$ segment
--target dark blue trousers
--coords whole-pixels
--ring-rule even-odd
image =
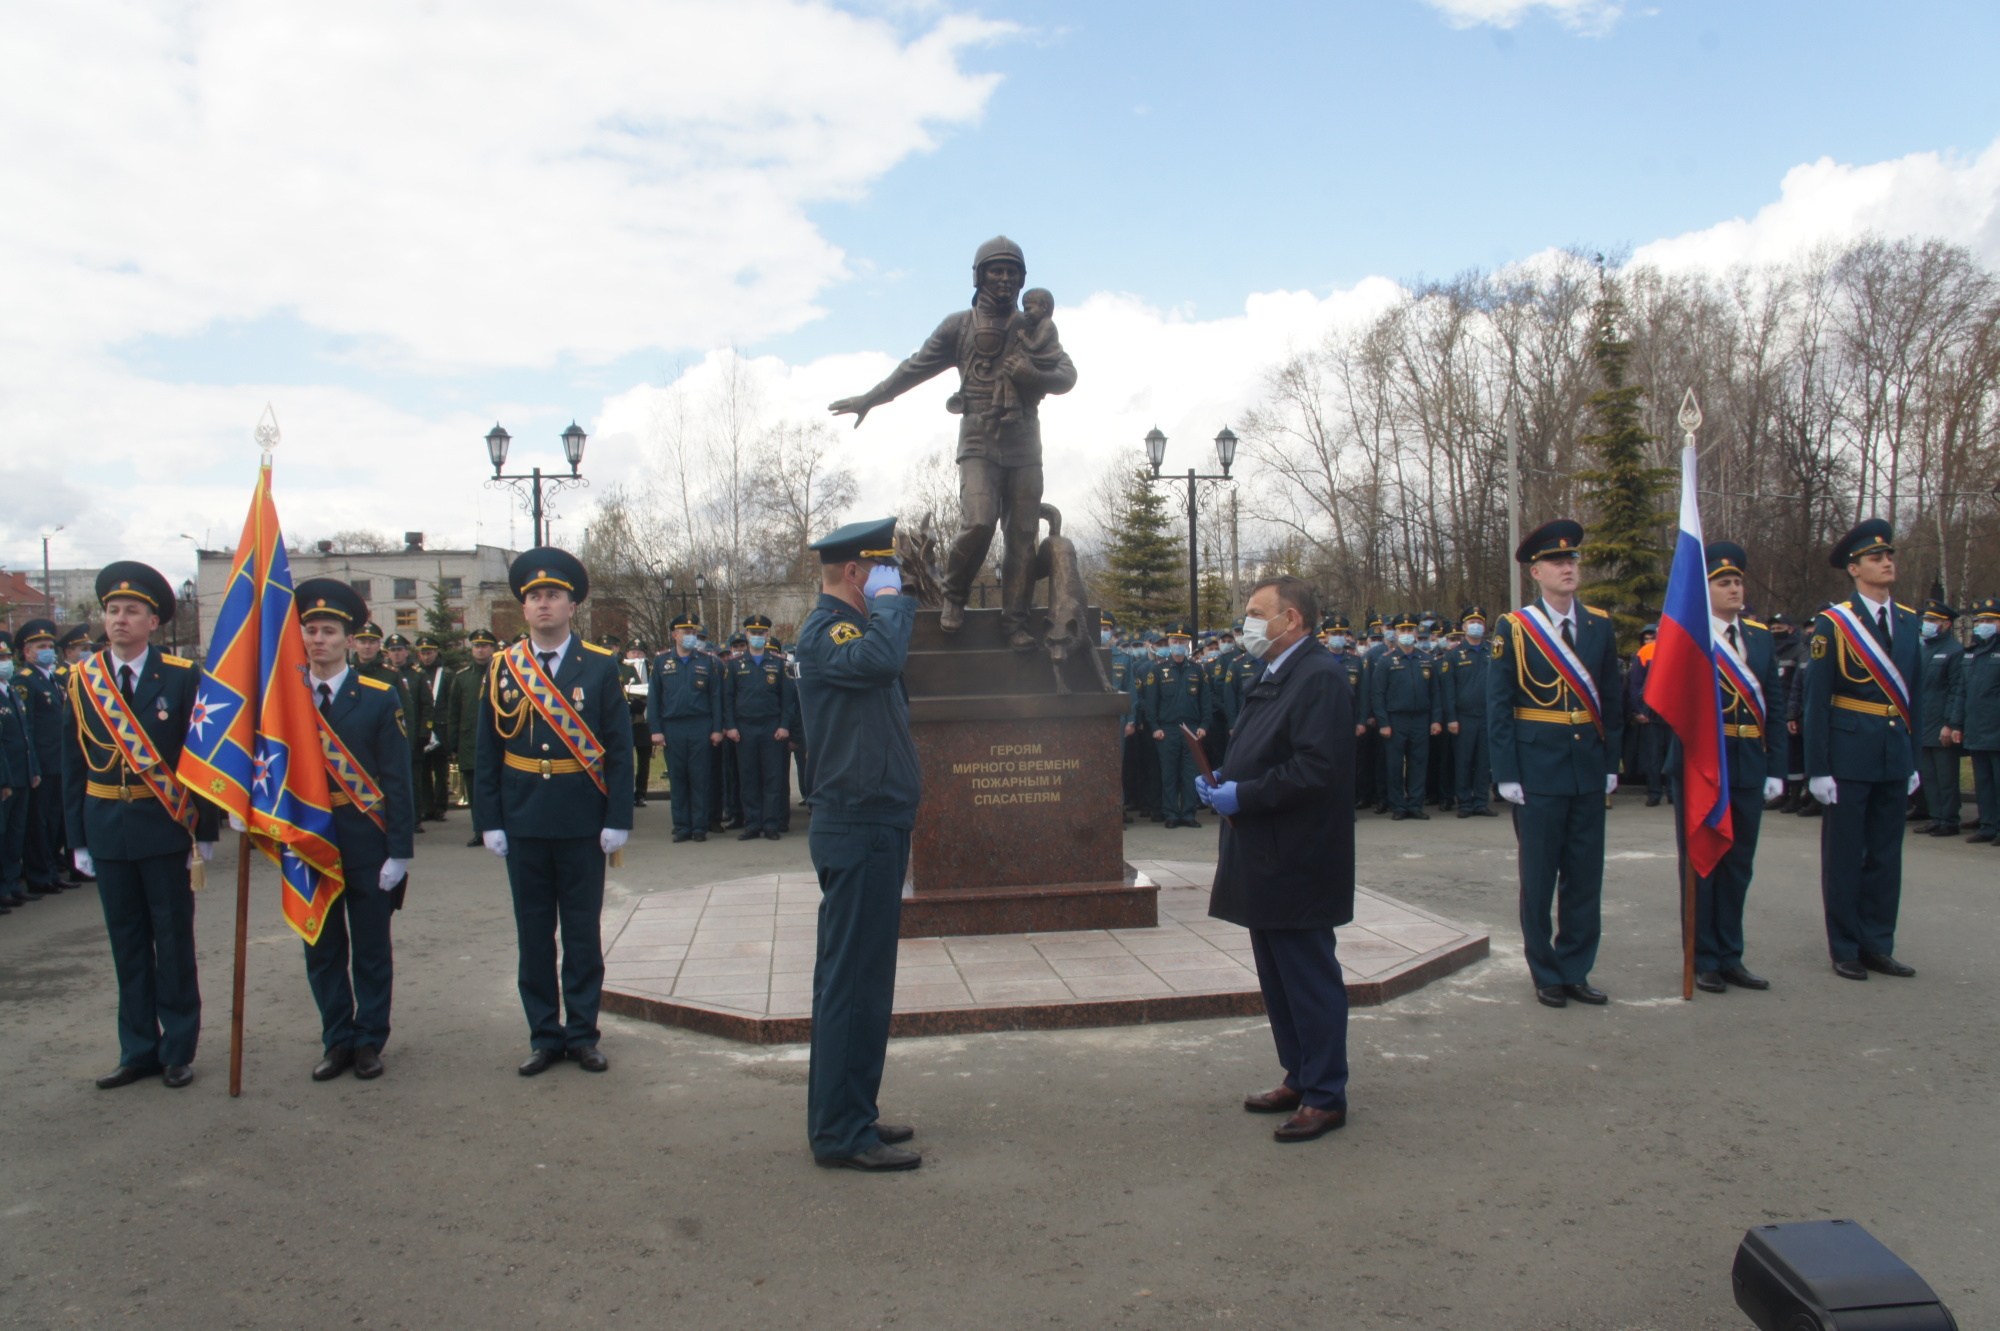
[[[1879,782],[1842,780],[1837,781],[1838,802],[1826,808],[1822,819],[1822,893],[1830,953],[1834,961],[1855,960],[1862,952],[1893,955],[1895,930],[1899,911],[1907,781]]]
[[[1474,718],[1460,717],[1460,732],[1454,737],[1455,781],[1458,808],[1462,811],[1484,810],[1489,806],[1491,782],[1490,740],[1484,715]]]
[[[555,1050],[581,1048],[599,1043],[597,1023],[604,973],[600,920],[604,893],[605,863],[597,835],[565,838],[509,837],[506,860],[517,928],[518,988],[531,1034],[531,1047]],[[560,986],[558,982],[557,930],[561,936]]]
[[[1986,834],[2000,836],[2000,751],[1988,750],[1968,750],[1974,773],[1976,798],[1979,816],[1979,831]]]
[[[30,788],[25,785],[13,787],[8,798],[0,801],[0,897],[19,894],[23,888],[25,859],[30,818]]]
[[[673,720],[665,722],[665,754],[669,780],[674,834],[686,834],[707,830],[711,819],[711,794],[715,760],[708,720],[704,717],[690,720]]]
[[[1279,1060],[1286,1072],[1284,1085],[1299,1092],[1306,1107],[1346,1110],[1349,1073],[1347,1052],[1348,998],[1331,928],[1304,930],[1249,930],[1253,954]]]
[[[65,866],[61,781],[59,777],[44,776],[42,782],[28,792],[28,821],[24,848],[23,875],[26,882],[43,887],[53,887],[58,883]]]
[[[1178,722],[1165,727],[1165,738],[1153,741],[1160,775],[1160,810],[1168,820],[1194,820],[1199,805],[1195,792],[1195,766],[1184,737],[1179,733]]]
[[[1392,810],[1410,813],[1420,812],[1424,804],[1431,738],[1428,717],[1401,717],[1392,715],[1388,721],[1393,733],[1384,739],[1387,756],[1388,791],[1387,798]]]
[[[1960,827],[1962,800],[1961,762],[1965,751],[1958,747],[1925,746],[1921,752],[1921,770],[1924,778],[1918,796],[1933,821],[1954,829]]]
[[[808,1093],[808,1132],[812,1152],[823,1159],[852,1156],[879,1143],[874,1127],[891,1021],[903,886],[909,859],[911,831],[876,823],[834,823],[814,817],[808,831],[810,852],[822,891],[818,922]]]
[[[1601,940],[1601,899],[1605,838],[1605,797],[1601,791],[1575,795],[1526,794],[1526,805],[1511,806],[1517,838],[1521,922],[1527,959],[1536,987],[1587,982]]]
[[[134,860],[95,860],[94,866],[119,986],[118,1018],[121,1065],[147,1070],[191,1064],[195,1056],[200,1027],[200,1002],[194,934],[194,902],[186,851]]]
[[[378,887],[382,861],[349,861],[343,858],[345,885],[339,898],[326,914],[318,941],[304,946],[308,981],[322,1018],[322,1036],[325,1049],[368,1046],[383,1050],[389,1037],[393,971],[391,928],[394,895]]]
[[[1696,878],[1696,919],[1695,964],[1697,972],[1709,972],[1742,966],[1744,949],[1743,918],[1761,826],[1764,800],[1761,785],[1755,787],[1733,786],[1729,792],[1734,842],[1711,875]],[[1685,809],[1682,781],[1677,773],[1672,779],[1672,792],[1678,809]],[[1674,819],[1681,855],[1685,855],[1685,825],[1677,811]]]
[[[742,738],[736,743],[743,816],[747,830],[781,831],[786,821],[789,756],[786,743],[771,736],[778,724],[771,720],[738,728]]]

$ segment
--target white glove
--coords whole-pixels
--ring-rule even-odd
[[[1498,790],[1503,800],[1516,805],[1525,805],[1525,794],[1522,784],[1513,782],[1503,782],[1498,784]]]
[[[378,887],[384,891],[390,891],[406,876],[409,861],[390,858],[385,860],[378,876]]]
[[[228,817],[228,825],[232,831],[240,834],[248,831],[247,824],[236,814],[232,812]]]
[[[90,853],[83,849],[73,849],[72,854],[73,863],[78,875],[86,877],[94,876],[94,865]]]
[[[1764,783],[1764,799],[1769,800],[1781,798],[1785,792],[1785,782],[1783,778],[1775,777],[1767,777]]]
[[[1921,774],[1918,772],[1913,772],[1910,776],[1906,792],[1906,796],[1915,794],[1921,785]]]
[[[505,831],[495,830],[484,833],[482,839],[486,848],[497,856],[504,857],[508,854],[508,843]]]
[[[619,850],[628,842],[630,830],[605,828],[600,831],[600,848],[604,854],[609,855]]]
[[[1606,781],[1606,789],[1605,793],[1608,795],[1614,794],[1619,782],[1619,777],[1615,774],[1607,774]]]
[[[1811,795],[1823,805],[1831,806],[1837,803],[1838,796],[1836,778],[1830,776],[1810,778],[1808,788]]]
[[[196,842],[195,850],[203,863],[212,862],[217,843],[212,842]]]
[[[423,752],[428,753],[435,750],[439,747],[441,742],[434,733],[429,739]]]

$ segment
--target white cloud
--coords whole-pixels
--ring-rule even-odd
[[[1634,260],[1670,269],[1701,267],[1714,269],[1789,259],[1821,244],[1841,242],[1868,235],[1937,237],[1968,246],[1989,263],[2000,263],[2000,139],[1970,161],[1936,153],[1919,153],[1885,162],[1854,166],[1825,159],[1792,168],[1783,178],[1779,198],[1748,219],[1739,218],[1639,247]]]
[[[1590,33],[1606,32],[1623,13],[1623,5],[1617,0],[1423,0],[1427,4],[1439,11],[1451,26],[1463,29],[1485,25],[1509,30],[1537,11],[1546,12],[1568,27]]]

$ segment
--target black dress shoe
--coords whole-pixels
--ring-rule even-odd
[[[691,839],[696,842],[705,842],[707,837],[706,831],[698,831],[691,834]]]
[[[1955,824],[1934,826],[1927,834],[1934,837],[1954,837],[1960,835],[1961,827]]]
[[[321,1061],[314,1066],[311,1073],[312,1080],[319,1082],[329,1081],[341,1075],[355,1063],[354,1051],[350,1047],[341,1046],[327,1049]]]
[[[1703,992],[1716,993],[1726,993],[1728,986],[1721,972],[1709,971],[1696,972],[1694,979],[1695,987]]]
[[[1923,825],[1911,828],[1912,833],[1918,835],[1934,835],[1939,833],[1940,825],[1934,822],[1927,822]]]
[[[674,843],[684,843],[691,839],[690,834],[686,833],[677,832],[672,835],[671,840]]]
[[[1421,809],[1410,813],[1409,818],[1417,820],[1429,820],[1430,815]]]
[[[377,1048],[368,1044],[354,1049],[352,1057],[354,1072],[357,1079],[368,1080],[380,1077],[386,1068]]]
[[[757,840],[761,839],[762,833],[757,830],[745,830],[738,835],[737,840],[740,842],[744,842]]]
[[[1657,807],[1661,802],[1661,797],[1657,795],[1648,795],[1645,800],[1645,808]]]
[[[536,1076],[563,1060],[565,1056],[564,1049],[538,1048],[531,1049],[531,1055],[517,1066],[517,1072],[524,1077]]]
[[[584,1071],[594,1073],[607,1071],[609,1066],[608,1059],[596,1045],[580,1046],[568,1055],[575,1060]]]
[[[159,1068],[146,1069],[129,1065],[120,1065],[114,1072],[97,1078],[95,1084],[100,1089],[115,1089],[157,1076],[161,1073]]]
[[[1474,816],[1473,811],[1468,809],[1460,809],[1456,815],[1460,820]]]
[[[1490,807],[1483,807],[1475,811],[1477,816],[1495,818],[1499,816],[1498,812]]]
[[[914,1128],[906,1125],[887,1125],[879,1122],[873,1125],[880,1141],[889,1145],[897,1145],[912,1140],[914,1136]]]
[[[891,1145],[879,1143],[853,1155],[842,1157],[815,1157],[815,1163],[824,1168],[849,1168],[870,1172],[885,1172],[917,1169],[922,1163],[919,1153]]]
[[[1552,1008],[1563,1008],[1567,1006],[1566,986],[1554,985],[1552,986],[1536,986],[1536,1000],[1543,1005]]]
[[[464,844],[468,847],[478,847],[483,845],[483,838],[476,833]]]
[[[162,1079],[165,1086],[171,1089],[185,1088],[193,1082],[194,1075],[190,1065],[175,1065],[166,1068]]]
[[[1984,832],[1980,832],[1968,836],[1964,839],[1969,843],[1977,844],[1986,843],[1991,843],[1995,841],[1995,836]]]
[[[1203,826],[1197,818],[1190,817],[1182,820],[1182,826],[1187,828],[1198,829]]]
[[[1872,953],[1862,953],[1859,959],[1860,963],[1868,969],[1887,975],[1904,978],[1913,977],[1916,973],[1914,968],[1898,961],[1888,954]]]
[[[1740,966],[1725,968],[1720,972],[1721,978],[1729,984],[1738,987],[1755,990],[1769,990],[1771,981],[1750,972]]]
[[[1392,821],[1401,821],[1405,820],[1411,816],[1405,810],[1397,809],[1392,816]]]
[[[1858,960],[1848,959],[1832,961],[1832,969],[1835,974],[1845,979],[1864,981],[1868,979],[1868,970]]]
[[[782,832],[778,830],[767,829],[762,834],[765,839],[774,841],[782,839]]]
[[[1562,985],[1563,992],[1570,998],[1589,1005],[1603,1005],[1608,1003],[1608,995],[1603,991],[1593,987],[1586,983],[1577,983]]]

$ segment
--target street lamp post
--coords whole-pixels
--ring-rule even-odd
[[[178,590],[181,606],[189,609],[194,615],[191,654],[199,656],[201,643],[200,615],[197,583],[191,578],[183,581]],[[175,618],[176,630],[176,640],[178,644],[179,627],[184,617],[177,613]]]
[[[523,508],[531,515],[535,546],[546,544],[547,519],[553,514],[547,501],[565,489],[588,486],[588,481],[580,476],[579,469],[587,436],[573,420],[560,437],[570,474],[550,473],[545,476],[541,468],[536,467],[526,474],[502,474],[512,437],[497,423],[484,438],[495,475],[485,484],[490,489],[511,488],[517,491]]]
[[[1188,527],[1189,573],[1189,627],[1191,633],[1199,631],[1200,609],[1198,529],[1198,492],[1200,482],[1229,482],[1238,439],[1226,425],[1213,440],[1222,470],[1220,475],[1203,475],[1190,468],[1184,476],[1162,476],[1160,469],[1165,457],[1167,438],[1156,426],[1147,433],[1145,442],[1152,471],[1150,482],[1185,483]]]
[[[58,525],[49,532],[42,534],[40,538],[43,549],[43,558],[45,617],[53,620],[55,616],[52,593],[49,550],[49,544],[53,535],[65,529],[65,525]]]
[[[668,573],[664,578],[664,588],[671,595],[679,595],[680,615],[683,619],[687,617],[689,597],[686,591],[676,592],[674,575]],[[698,609],[701,598],[705,593],[707,585],[705,575],[697,573],[695,580],[695,599]]]

